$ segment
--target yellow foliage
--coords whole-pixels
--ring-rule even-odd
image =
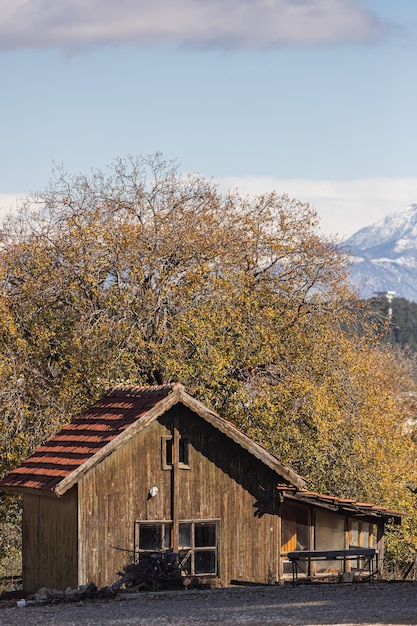
[[[198,396],[308,478],[311,488],[394,506],[410,506],[410,485],[417,485],[416,454],[411,422],[414,412],[411,381],[394,356],[381,349],[355,295],[346,288],[347,262],[334,243],[318,235],[316,213],[307,205],[273,193],[250,199],[234,194],[221,194],[211,183],[198,176],[182,177],[159,157],[116,162],[110,176],[100,173],[72,178],[59,171],[50,188],[33,198],[18,216],[4,224],[0,262],[0,343],[3,357],[0,366],[2,473],[20,461],[35,445],[115,382],[127,381],[150,384],[179,380]],[[417,543],[410,530],[407,540]]]

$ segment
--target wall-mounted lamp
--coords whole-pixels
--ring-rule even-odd
[[[154,497],[158,494],[158,487],[154,486],[152,487],[151,487],[148,493],[148,499],[150,499]]]

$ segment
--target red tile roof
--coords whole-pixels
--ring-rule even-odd
[[[0,487],[38,489],[52,491],[63,480],[137,421],[158,403],[172,393],[175,385],[165,385],[152,387],[140,387],[132,386],[116,388],[109,393],[63,428],[34,451],[30,457],[6,476],[0,483]]]
[[[401,518],[406,514],[386,507],[378,506],[368,503],[356,501],[352,499],[340,498],[335,496],[331,496],[303,489],[299,490],[286,486],[278,486],[277,488],[283,495],[300,502],[313,503],[319,506],[322,505],[327,508],[351,513],[357,515],[390,518],[395,523],[399,523]]]

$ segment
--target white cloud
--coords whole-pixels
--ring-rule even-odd
[[[256,195],[274,190],[279,194],[285,194],[304,202],[308,202],[316,209],[321,221],[321,230],[328,235],[336,235],[343,240],[361,228],[369,225],[383,218],[388,214],[417,202],[417,178],[374,178],[345,181],[305,180],[286,180],[270,177],[261,176],[259,177],[226,177],[216,179],[222,189],[238,190],[241,194]]]
[[[357,0],[117,0],[8,0],[0,0],[0,49],[39,48],[52,47],[74,49],[98,45],[113,45],[132,44],[143,46],[166,44],[226,48],[269,48],[293,46],[335,45],[373,40],[382,36],[387,29],[372,11],[366,10]]]
[[[0,194],[0,221],[8,215],[16,211],[17,209],[22,203],[24,199],[24,195],[22,194],[18,195],[14,194]]]

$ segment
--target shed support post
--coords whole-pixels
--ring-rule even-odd
[[[385,526],[383,522],[382,524],[378,524],[377,529],[377,551],[376,568],[378,573],[382,573],[384,564],[383,560],[384,552],[384,544]]]

